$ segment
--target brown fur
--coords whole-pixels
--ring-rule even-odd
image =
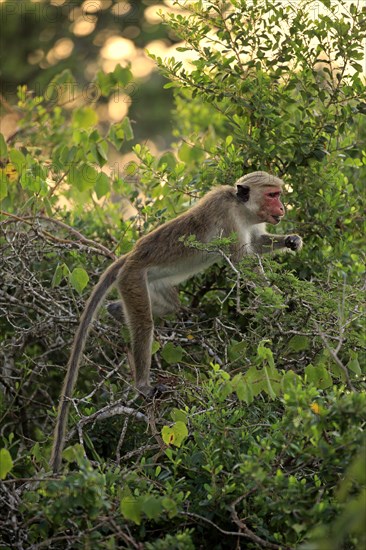
[[[199,242],[206,243],[217,237],[226,237],[235,232],[238,238],[237,244],[233,246],[232,255],[236,261],[248,253],[262,253],[285,248],[300,249],[302,244],[300,236],[270,235],[265,232],[265,222],[276,224],[285,212],[279,198],[283,181],[264,172],[256,172],[239,179],[235,187],[223,186],[215,188],[190,209],[173,220],[167,222],[139,240],[132,251],[114,262],[103,275],[88,300],[75,337],[61,394],[55,431],[51,462],[54,472],[60,468],[70,401],[76,382],[80,363],[90,325],[105,296],[115,283],[120,293],[123,312],[120,316],[127,322],[131,335],[131,358],[137,389],[146,396],[150,395],[153,389],[150,385],[151,346],[153,335],[153,315],[161,316],[177,309],[179,303],[175,286],[220,259],[220,255],[187,247],[180,239],[185,236],[194,235]],[[269,194],[274,191],[278,193],[277,199]]]

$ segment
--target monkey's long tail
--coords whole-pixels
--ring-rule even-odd
[[[53,472],[57,473],[61,465],[69,409],[71,399],[78,375],[79,367],[87,336],[93,319],[100,307],[104,298],[113,284],[115,283],[118,273],[125,262],[127,257],[123,256],[112,264],[102,276],[93,290],[87,302],[83,313],[81,317],[79,326],[75,335],[60,399],[54,435],[53,445],[50,462]]]

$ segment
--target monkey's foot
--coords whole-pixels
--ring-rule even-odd
[[[146,386],[138,387],[137,389],[139,393],[143,395],[146,399],[151,399],[157,397],[158,397],[164,393],[167,393],[172,391],[170,388],[163,384],[157,384],[154,386]]]
[[[164,384],[156,384],[153,389],[154,389],[154,396],[159,395],[164,393],[168,393],[173,391],[172,388],[169,387]]]
[[[120,301],[110,302],[106,307],[106,308],[108,312],[112,317],[118,321],[124,322],[124,316],[122,302]]]

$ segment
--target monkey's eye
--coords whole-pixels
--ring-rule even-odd
[[[272,198],[275,198],[279,196],[279,193],[277,192],[271,192],[273,193],[268,193],[268,196]]]

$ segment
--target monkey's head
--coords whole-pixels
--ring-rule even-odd
[[[236,195],[239,202],[245,207],[246,211],[250,213],[254,223],[261,223],[265,222],[275,225],[280,222],[285,213],[284,207],[280,199],[284,183],[281,179],[262,171],[259,171],[248,174],[237,180],[236,185],[237,191]]]

